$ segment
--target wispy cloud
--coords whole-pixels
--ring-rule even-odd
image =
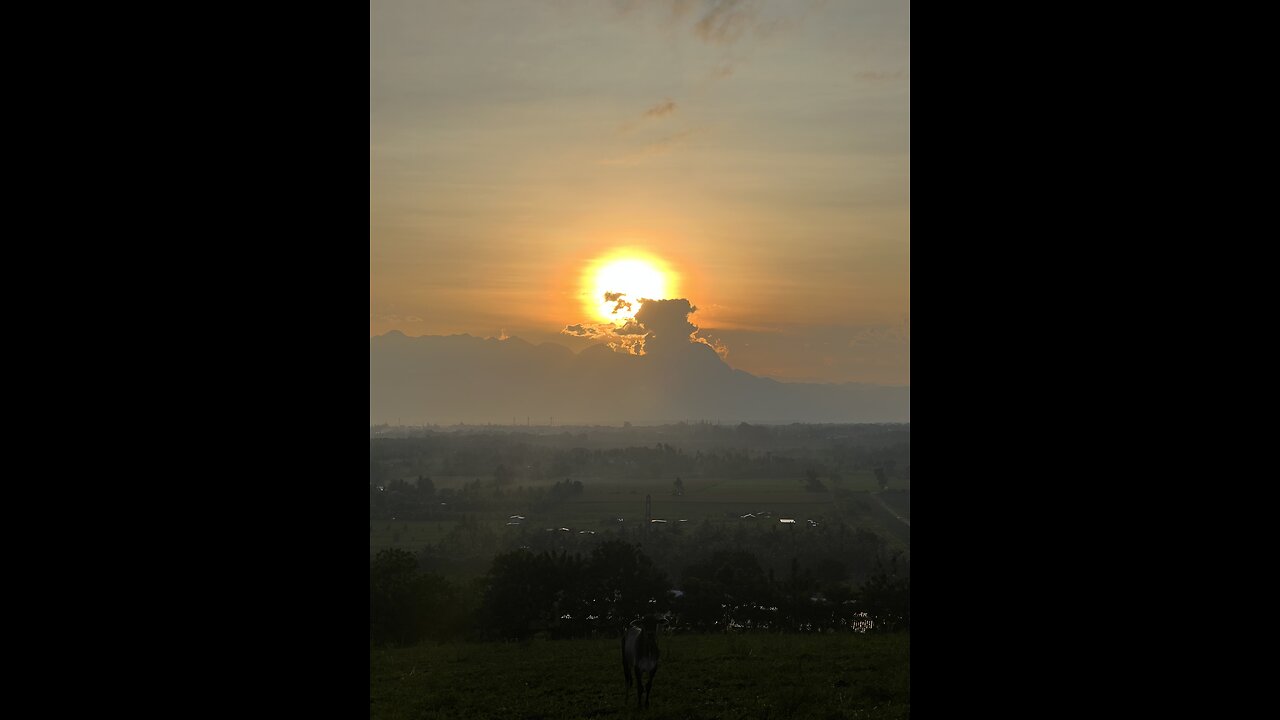
[[[562,334],[575,337],[587,338],[608,337],[612,332],[612,325],[608,324],[601,324],[599,325],[578,323],[567,326],[560,331]]]
[[[601,160],[601,164],[613,166],[633,166],[645,161],[668,153],[693,133],[690,129],[660,139],[634,151]]]
[[[656,10],[664,27],[690,33],[703,42],[714,45],[732,45],[749,33],[759,38],[764,38],[792,26],[794,15],[798,12],[803,16],[824,3],[815,0],[769,3],[758,0],[615,0],[615,6],[621,15],[629,18],[638,17],[645,11]]]
[[[718,48],[721,55],[716,64],[705,76],[704,82],[716,82],[734,75],[735,67],[753,54],[754,46],[761,42],[768,42],[790,33],[803,24],[808,17],[824,8],[827,0],[780,0],[773,2],[766,0],[615,0],[615,7],[621,16],[631,21],[649,19],[656,13],[662,26],[678,36],[691,37],[700,42]]]
[[[633,307],[631,302],[623,299],[625,293],[619,292],[605,292],[603,296],[605,302],[612,302],[616,303],[612,311],[614,315],[624,309],[630,311]]]
[[[750,0],[710,0],[708,9],[694,26],[694,33],[705,42],[716,44],[731,44],[740,38],[752,25],[756,20],[758,13]]]
[[[674,112],[677,106],[672,100],[668,99],[663,102],[655,105],[646,110],[643,114],[644,117],[660,118]]]
[[[669,98],[664,101],[651,106],[641,113],[639,117],[625,122],[620,128],[620,134],[628,134],[640,127],[654,121],[659,120],[674,113],[677,108],[677,104]]]

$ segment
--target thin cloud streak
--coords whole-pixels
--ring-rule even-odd
[[[621,155],[601,160],[599,164],[614,166],[633,166],[645,161],[668,153],[692,134],[693,130],[687,130],[660,139],[635,151]]]
[[[749,29],[756,20],[757,12],[750,0],[710,0],[710,8],[694,26],[694,33],[704,41],[713,44],[730,44],[736,41]]]
[[[677,105],[668,98],[665,102],[657,104],[643,112],[644,117],[660,118],[675,112]]]

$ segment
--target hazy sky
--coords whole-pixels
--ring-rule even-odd
[[[838,0],[372,0],[370,18],[370,333],[508,335],[580,349],[592,341],[560,333],[565,326],[598,321],[583,303],[594,289],[582,277],[592,261],[627,246],[660,259],[673,272],[674,294],[699,307],[690,319],[702,336],[719,343],[730,366],[778,379],[909,384],[909,213],[910,63],[909,2]]]

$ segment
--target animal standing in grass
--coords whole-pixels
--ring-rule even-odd
[[[659,650],[657,644],[657,618],[650,615],[641,620],[632,622],[631,626],[624,632],[622,640],[623,664],[626,692],[628,696],[632,685],[632,672],[637,686],[637,708],[641,707],[642,699],[644,707],[648,707],[653,678],[656,673],[659,657]],[[641,675],[648,672],[648,682],[644,682]]]

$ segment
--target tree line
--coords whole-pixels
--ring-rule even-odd
[[[421,475],[413,481],[401,479],[390,480],[384,484],[369,484],[370,521],[456,519],[458,514],[489,508],[494,501],[514,500],[530,512],[540,512],[584,492],[584,483],[567,478],[548,486],[526,486],[508,487],[511,482],[509,473],[504,466],[499,466],[490,481],[484,482],[477,478],[467,482],[458,488],[437,489],[431,477]]]
[[[765,570],[753,552],[725,548],[681,569],[675,581],[636,544],[609,538],[584,553],[518,550],[496,554],[485,575],[470,582],[457,582],[421,568],[415,555],[400,549],[384,550],[370,561],[371,640],[377,644],[411,644],[425,639],[522,640],[537,635],[560,638],[616,633],[634,618],[651,613],[665,614],[678,631],[713,632],[752,630],[797,632],[910,630],[910,578],[900,574],[895,560],[880,564],[867,580],[856,586],[823,580],[795,559],[782,577]]]

